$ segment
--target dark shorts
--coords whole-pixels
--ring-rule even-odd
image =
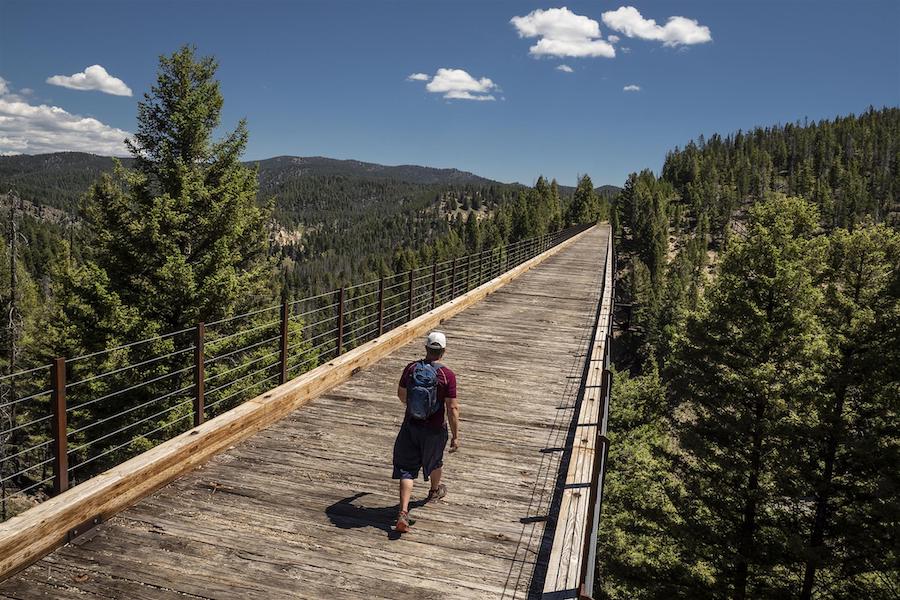
[[[449,436],[447,429],[443,428],[439,429],[407,422],[402,425],[395,441],[393,452],[393,479],[416,479],[420,468],[423,470],[424,481],[428,481],[432,471],[442,467],[444,450]]]

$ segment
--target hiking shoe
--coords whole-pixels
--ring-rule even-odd
[[[426,500],[428,502],[439,500],[446,496],[447,490],[446,485],[440,484],[437,489],[431,489]]]
[[[394,530],[399,533],[403,533],[408,532],[411,526],[410,520],[407,512],[401,511],[398,516],[396,524]]]

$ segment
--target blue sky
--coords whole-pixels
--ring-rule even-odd
[[[33,153],[53,149],[107,149],[135,127],[136,103],[154,80],[158,56],[189,42],[220,60],[219,76],[225,100],[222,123],[229,128],[246,116],[251,134],[246,158],[255,159],[284,154],[351,158],[387,164],[409,163],[462,169],[500,180],[532,183],[540,173],[571,185],[579,174],[589,174],[596,184],[621,184],[629,172],[648,167],[658,171],[666,151],[695,137],[796,120],[828,118],[875,107],[900,105],[900,1],[839,2],[633,1],[616,2],[398,1],[243,2],[185,1],[53,2],[0,0],[0,118],[5,105],[14,118],[0,119],[0,151]],[[69,77],[96,63],[134,93],[130,96],[51,85],[46,80],[53,76]],[[445,98],[444,77],[432,78],[441,69],[462,69],[472,78],[469,95],[494,97],[483,101]],[[627,5],[637,9],[608,20],[603,17]],[[672,16],[686,17],[680,27],[664,27]],[[566,6],[571,14],[534,12]],[[536,55],[528,49],[540,44],[551,52]],[[426,74],[428,81],[407,81],[413,73]],[[56,123],[61,108],[69,124]],[[511,18],[526,17],[518,29]]]

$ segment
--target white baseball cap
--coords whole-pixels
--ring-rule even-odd
[[[433,331],[427,335],[425,346],[430,349],[446,349],[446,337],[444,333],[437,331]]]

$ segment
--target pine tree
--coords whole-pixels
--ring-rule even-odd
[[[466,220],[465,227],[465,238],[467,247],[470,253],[480,252],[482,241],[481,231],[476,214],[470,211]]]
[[[802,456],[797,456],[792,414],[807,412],[824,380],[823,363],[828,354],[824,332],[815,314],[821,305],[821,292],[814,284],[812,266],[821,261],[821,243],[813,236],[819,219],[813,207],[800,199],[777,197],[753,207],[748,239],[735,243],[723,258],[720,275],[709,290],[705,308],[689,320],[682,344],[669,367],[673,396],[679,403],[674,422],[680,449],[677,455],[681,477],[688,491],[682,507],[698,557],[713,567],[715,593],[741,599],[752,597],[780,597],[786,594],[788,571],[782,570],[790,551],[781,514],[797,515],[796,496],[783,494],[801,478]]]
[[[579,181],[573,196],[573,201],[569,208],[569,213],[568,220],[570,224],[589,223],[595,223],[600,218],[598,203],[598,199],[591,179],[588,175],[584,175]]]
[[[666,422],[665,388],[654,369],[639,377],[629,377],[627,372],[615,372],[612,394],[616,407],[610,414],[609,432],[610,442],[608,462],[610,468],[605,478],[603,510],[598,538],[601,598],[612,600],[694,599],[710,597],[703,593],[708,579],[708,569],[700,562],[692,562],[684,546],[684,536],[679,534],[686,524],[676,510],[677,500],[685,491],[674,474],[666,451],[671,442]]]
[[[217,64],[213,57],[195,58],[194,49],[186,46],[170,56],[161,57],[157,83],[138,105],[138,133],[127,143],[139,167],[134,171],[119,169],[116,176],[103,178],[94,188],[87,203],[88,222],[97,235],[94,261],[107,271],[116,291],[128,305],[137,306],[143,318],[160,321],[165,329],[178,329],[202,319],[220,318],[255,301],[277,299],[277,291],[272,289],[272,266],[268,258],[267,224],[271,212],[256,205],[257,180],[256,171],[239,162],[249,137],[244,121],[218,142],[211,137],[219,123],[223,101],[215,75]]]
[[[822,280],[826,294],[821,313],[829,334],[829,346],[836,350],[826,372],[828,376],[817,406],[811,434],[816,466],[811,479],[815,499],[800,599],[811,599],[816,585],[849,596],[890,597],[890,590],[900,584],[900,575],[889,565],[897,563],[896,548],[883,524],[897,522],[900,517],[900,477],[895,466],[900,463],[900,445],[894,432],[898,418],[898,321],[900,306],[900,234],[883,226],[869,226],[850,232],[838,229],[831,236]]]
[[[549,231],[555,232],[563,228],[562,205],[557,180],[553,179],[550,184],[549,197],[550,208]]]
[[[273,304],[278,297],[277,280],[268,252],[267,224],[271,210],[256,206],[257,173],[239,162],[248,138],[244,122],[218,142],[211,137],[218,124],[223,100],[214,76],[217,64],[212,58],[195,58],[193,48],[185,47],[171,55],[161,57],[157,83],[139,104],[137,134],[128,143],[138,167],[132,170],[118,164],[113,175],[104,174],[87,195],[83,210],[90,247],[84,264],[68,261],[57,266],[52,289],[53,308],[45,327],[46,355],[72,357],[191,327],[199,320],[213,321],[260,304]],[[71,438],[73,466],[90,456],[105,457],[89,466],[96,471],[128,452],[144,450],[151,443],[142,432],[173,432],[186,426],[184,393],[190,377],[184,364],[189,355],[178,353],[168,360],[150,359],[171,353],[184,337],[160,339],[97,355],[70,368],[70,377],[90,380],[71,395],[75,405],[89,398],[104,398],[70,414],[72,426],[85,431]],[[112,417],[128,406],[129,428]],[[111,371],[115,374],[96,380],[89,376]],[[213,370],[228,367],[228,361],[219,361]],[[144,367],[124,369],[132,364],[148,364]],[[126,397],[117,391],[133,387]],[[135,382],[157,382],[135,387]],[[248,342],[240,336],[233,343]],[[76,477],[90,473],[78,470]]]

